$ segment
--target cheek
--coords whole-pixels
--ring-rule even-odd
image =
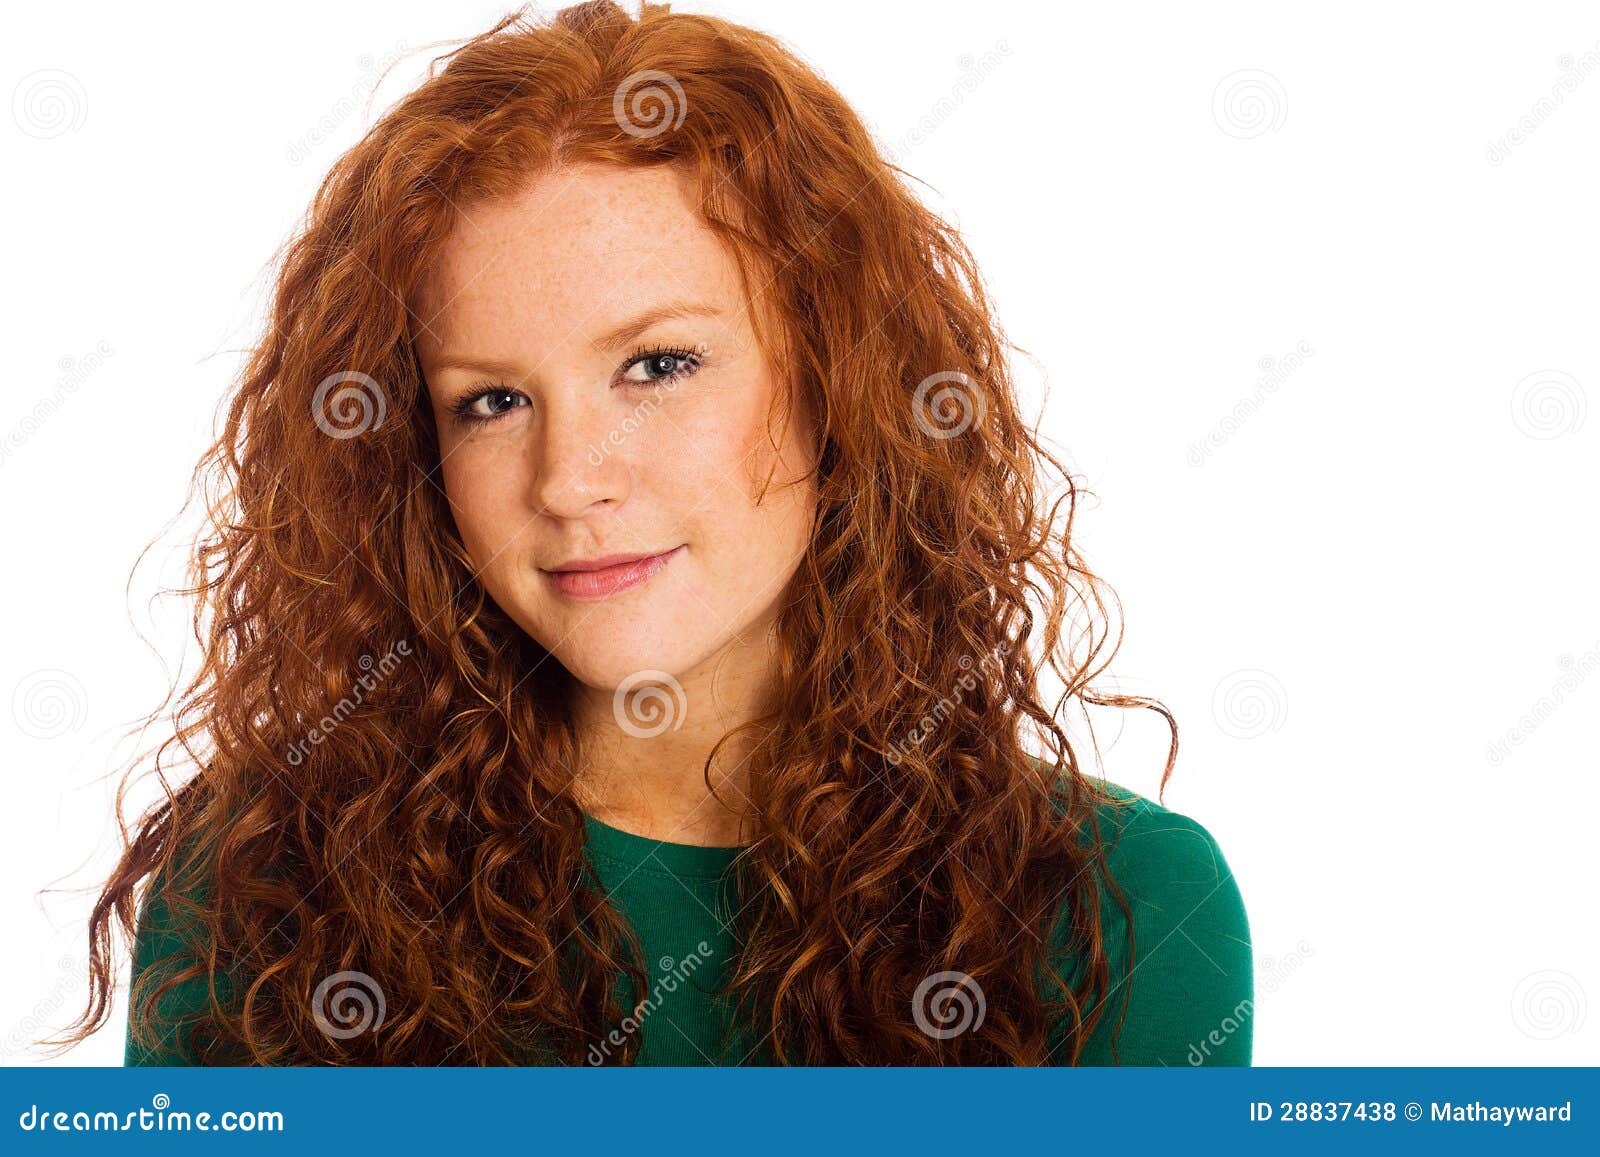
[[[517,529],[513,521],[513,508],[507,497],[516,480],[506,474],[510,466],[480,447],[462,442],[446,454],[441,469],[445,492],[461,538],[469,553],[479,566],[486,566]]]

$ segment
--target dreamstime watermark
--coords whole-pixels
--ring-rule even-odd
[[[1224,415],[1199,442],[1192,443],[1189,448],[1188,461],[1191,466],[1203,465],[1210,451],[1224,444],[1257,412],[1263,407],[1266,399],[1315,352],[1308,341],[1302,339],[1290,353],[1275,359],[1269,355],[1258,360],[1257,367],[1261,372],[1251,393],[1239,399],[1228,414]]]
[[[29,412],[17,421],[0,441],[0,464],[4,463],[12,451],[21,447],[62,407],[65,398],[77,390],[114,352],[108,341],[101,340],[89,353],[79,358],[64,356],[59,359],[57,365],[61,373],[49,395],[37,401]]]
[[[52,139],[80,129],[87,117],[87,95],[81,82],[71,73],[56,69],[44,69],[25,75],[15,87],[12,96],[13,120],[22,132],[37,139]]]
[[[1556,369],[1543,369],[1523,377],[1513,389],[1510,404],[1513,421],[1519,431],[1528,437],[1542,440],[1553,439],[1580,430],[1586,418],[1587,400],[1583,387],[1572,375]]]
[[[1222,1046],[1228,1039],[1239,1031],[1253,1014],[1255,1006],[1253,998],[1247,997],[1239,1001],[1221,1020],[1215,1028],[1211,1029],[1199,1044],[1191,1043],[1186,1058],[1191,1066],[1202,1066],[1213,1050]]]
[[[610,1057],[612,1049],[621,1046],[627,1037],[638,1031],[646,1018],[660,1006],[662,993],[669,995],[711,956],[712,950],[705,940],[700,940],[692,952],[677,962],[670,956],[662,956],[657,965],[663,975],[652,987],[648,997],[636,1004],[631,1014],[626,1017],[617,1028],[612,1028],[603,1044],[591,1044],[586,1058],[590,1065],[600,1066]]]
[[[1499,766],[1507,757],[1509,748],[1521,745],[1551,716],[1563,705],[1568,693],[1572,692],[1600,667],[1600,642],[1595,647],[1575,658],[1570,655],[1563,655],[1557,660],[1562,672],[1546,695],[1540,696],[1531,709],[1499,738],[1490,742],[1486,752],[1486,761],[1492,766]]]
[[[1192,1067],[1202,1066],[1213,1053],[1244,1027],[1256,1010],[1256,996],[1276,991],[1303,963],[1305,958],[1313,954],[1313,948],[1302,939],[1294,950],[1277,959],[1268,954],[1254,969],[1254,996],[1242,999],[1198,1042],[1191,1042],[1185,1058]]]
[[[963,701],[964,693],[971,693],[978,685],[977,677],[972,673],[974,662],[971,656],[963,655],[957,660],[962,672],[956,679],[956,685],[948,695],[941,696],[926,715],[908,732],[904,740],[890,742],[886,755],[891,765],[898,766],[911,748],[920,746],[940,726],[948,719],[956,707]],[[998,644],[976,662],[980,670],[989,670],[998,675],[1001,669],[1001,654],[1006,648],[1006,643]]]
[[[687,112],[687,101],[681,84],[671,74],[657,70],[642,70],[625,77],[613,94],[613,115],[619,127],[631,136],[643,138],[653,137],[682,125]]]
[[[349,118],[377,85],[385,71],[404,55],[410,46],[403,40],[377,61],[369,54],[364,54],[357,60],[361,70],[349,93],[341,97],[319,118],[318,123],[287,147],[286,158],[291,166],[299,166],[309,154],[324,143],[342,123]]]
[[[342,697],[329,714],[323,716],[304,738],[289,747],[286,757],[290,766],[298,766],[303,762],[311,747],[320,745],[364,701],[365,693],[372,691],[400,665],[395,655],[410,656],[411,650],[409,640],[401,640],[386,654],[375,662],[370,655],[363,654],[356,663],[364,673],[355,680],[353,701],[351,696]],[[372,674],[375,667],[377,674]]]
[[[993,48],[976,57],[966,52],[957,59],[960,73],[948,92],[940,96],[926,113],[887,150],[887,159],[900,165],[908,152],[925,142],[1000,65],[1012,52],[1007,40],[1000,39]]]
[[[50,668],[31,672],[19,681],[12,693],[12,710],[14,721],[21,732],[35,739],[55,739],[80,729],[88,712],[88,695],[81,681],[69,671]]]
[[[1287,117],[1287,95],[1281,82],[1271,73],[1253,69],[1235,71],[1222,78],[1214,89],[1212,101],[1213,117],[1218,127],[1227,135],[1240,139],[1250,139],[1281,128]]]
[[[368,974],[357,971],[341,971],[331,975],[320,982],[312,996],[312,1015],[319,1029],[331,1039],[346,1040],[380,1028],[386,1017],[386,1000],[380,985]]]
[[[636,738],[651,738],[682,727],[687,715],[688,704],[685,690],[676,678],[666,671],[647,669],[628,675],[615,690],[613,700],[614,717],[624,732]]]
[[[348,439],[380,427],[387,411],[387,400],[385,392],[379,383],[368,375],[359,371],[348,370],[331,374],[320,382],[313,395],[311,406],[312,417],[322,432],[335,439]]]
[[[981,987],[975,978],[961,971],[941,971],[924,978],[918,985],[911,1000],[913,1019],[922,1032],[937,1039],[947,1039],[981,1028],[986,1012],[986,1000]]]
[[[1255,968],[1254,985],[1257,992],[1272,993],[1283,984],[1287,978],[1299,969],[1307,957],[1314,955],[1314,949],[1306,940],[1300,940],[1295,949],[1279,957],[1266,954]]]
[[[1511,1019],[1520,1032],[1533,1039],[1548,1040],[1580,1031],[1586,1019],[1587,1007],[1586,992],[1576,977],[1560,970],[1541,970],[1523,977],[1516,985],[1511,998]]]
[[[966,373],[951,370],[937,372],[924,378],[915,388],[912,399],[914,421],[924,433],[936,439],[955,438],[981,423],[986,411],[982,395]]]
[[[1260,669],[1241,669],[1226,676],[1219,682],[1214,692],[1212,704],[1214,720],[1224,733],[1235,738],[1251,739],[1279,730],[1286,720],[1288,711],[1287,693],[1282,683],[1271,673]]]
[[[283,1132],[286,1127],[282,1111],[228,1110],[215,1114],[209,1111],[170,1110],[171,1097],[159,1091],[151,1099],[151,1107],[121,1112],[106,1110],[53,1110],[33,1104],[18,1117],[19,1128],[28,1132],[129,1132],[169,1134],[191,1132]]]
[[[620,425],[609,431],[603,440],[603,448],[590,444],[588,459],[591,466],[600,466],[613,448],[620,446],[626,438],[641,428],[644,422],[652,415],[660,404],[664,394],[676,390],[682,379],[675,378],[658,386],[652,398],[647,398],[638,403]]]
[[[1490,142],[1486,154],[1488,165],[1495,166],[1501,165],[1513,149],[1527,140],[1540,126],[1560,108],[1568,95],[1600,68],[1600,40],[1595,48],[1576,58],[1570,54],[1563,54],[1556,60],[1560,74],[1547,95],[1536,100],[1528,112],[1523,114],[1514,126],[1496,140]]]
[[[47,994],[41,998],[27,1014],[11,1026],[0,1049],[0,1057],[10,1060],[27,1054],[37,1042],[41,1030],[48,1030],[57,1014],[65,1003],[83,984],[88,972],[86,960],[63,954],[57,961],[57,978]]]

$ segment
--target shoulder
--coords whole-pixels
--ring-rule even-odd
[[[1193,1066],[1251,1064],[1254,1004],[1253,956],[1248,917],[1239,883],[1216,837],[1201,821],[1106,780],[1094,781],[1106,797],[1095,808],[1104,861],[1100,882],[1100,916],[1112,978],[1100,1021],[1086,1043],[1080,1064]],[[1124,999],[1127,1010],[1112,1051],[1112,1029],[1123,1015]],[[1121,892],[1127,911],[1117,902],[1111,884]]]
[[[139,910],[134,943],[128,1019],[123,1062],[125,1066],[191,1065],[200,1063],[188,1054],[184,1041],[183,1027],[206,1011],[210,1003],[210,987],[202,912],[210,897],[211,883],[204,857],[194,857],[180,864],[181,856],[173,861],[180,865],[170,873],[164,866],[155,872]],[[227,976],[217,976],[219,994],[228,992]],[[195,967],[199,973],[182,976]]]

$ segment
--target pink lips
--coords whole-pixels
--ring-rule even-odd
[[[640,585],[664,568],[672,558],[684,548],[681,546],[660,554],[597,569],[549,571],[544,572],[559,592],[569,597],[582,600],[600,599]]]

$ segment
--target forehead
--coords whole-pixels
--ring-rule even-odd
[[[745,308],[734,257],[696,212],[690,178],[672,166],[648,169],[584,165],[549,171],[516,195],[466,205],[417,291],[418,344],[435,348],[440,344],[495,348],[508,342],[581,343],[618,320],[663,301],[690,298],[720,306],[731,323]]]

